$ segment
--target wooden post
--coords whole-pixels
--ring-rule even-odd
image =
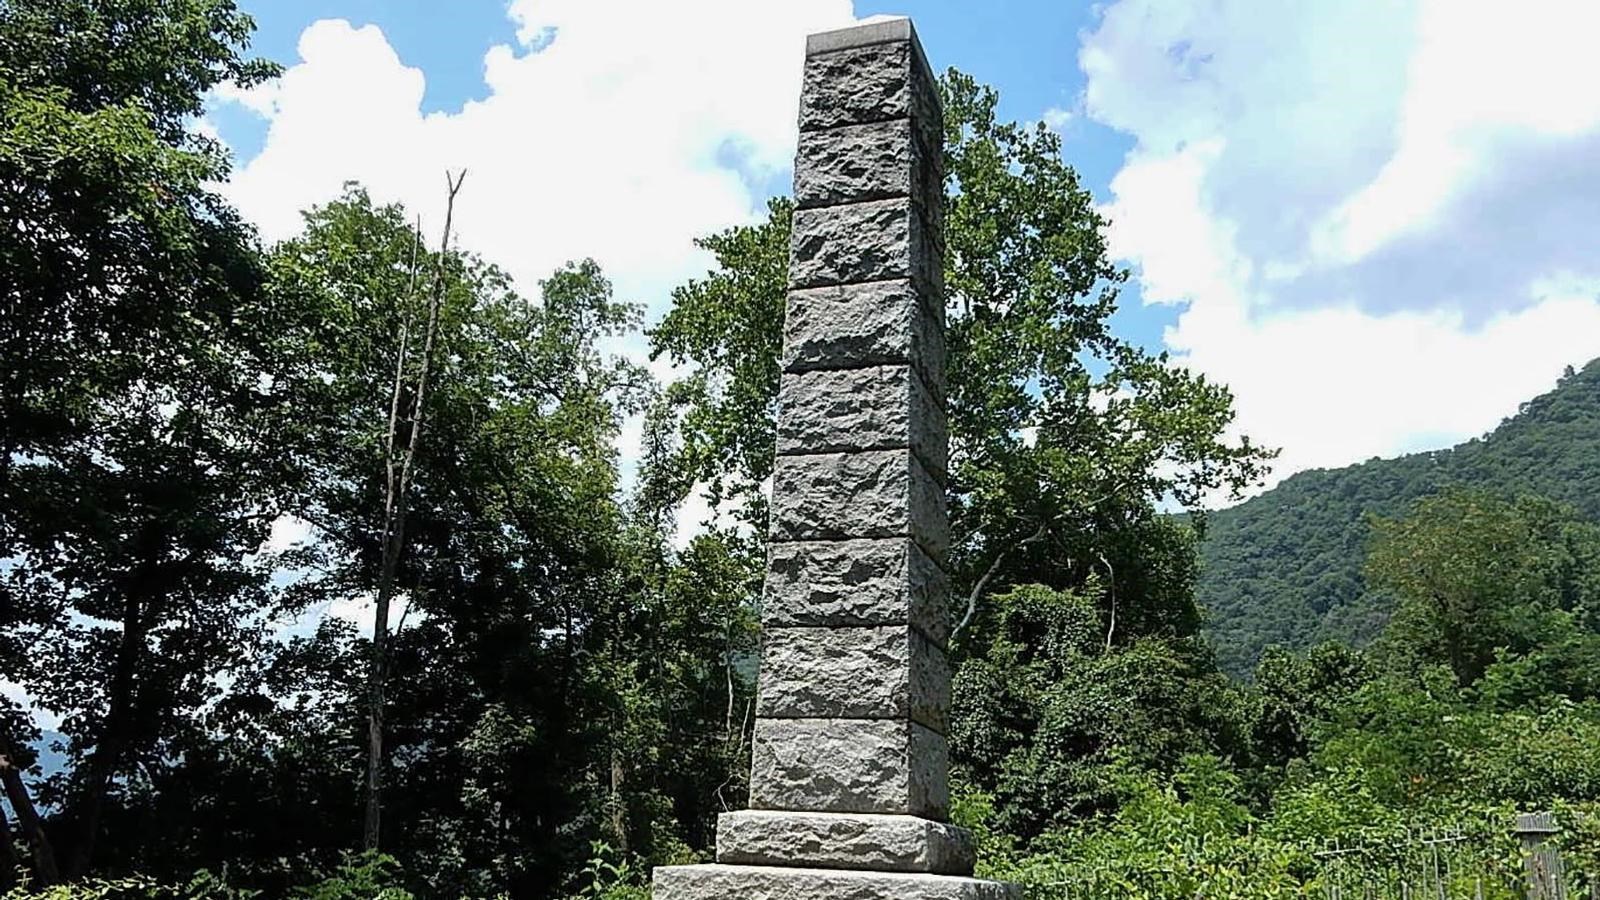
[[[1515,831],[1523,850],[1529,900],[1565,900],[1564,868],[1559,853],[1550,842],[1550,837],[1558,832],[1551,812],[1546,811],[1517,815]]]

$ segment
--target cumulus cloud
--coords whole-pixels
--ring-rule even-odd
[[[462,242],[508,269],[526,294],[536,295],[536,281],[566,261],[593,255],[613,279],[621,296],[661,308],[669,287],[708,264],[692,245],[693,237],[748,220],[759,213],[765,185],[791,165],[804,34],[852,23],[851,0],[773,0],[756,11],[743,0],[706,0],[670,4],[642,0],[514,0],[507,11],[518,27],[518,46],[494,46],[481,61],[489,95],[451,114],[420,112],[426,74],[400,59],[379,28],[326,19],[307,26],[298,43],[300,60],[269,86],[222,94],[268,119],[265,148],[238,169],[224,191],[270,240],[294,234],[303,208],[334,198],[345,180],[359,179],[381,199],[402,201],[437,222],[442,211],[444,170],[467,168],[471,174],[456,207]]]
[[[612,280],[620,298],[645,304],[652,320],[665,310],[672,287],[708,268],[711,258],[693,246],[694,238],[763,216],[768,187],[786,182],[794,151],[798,95],[805,34],[853,24],[852,0],[766,0],[757,7],[743,0],[511,0],[507,12],[517,27],[517,44],[495,46],[481,60],[488,96],[453,113],[422,113],[425,73],[401,60],[380,29],[335,19],[313,22],[300,36],[297,61],[277,81],[249,90],[220,90],[213,102],[238,104],[264,118],[269,126],[262,151],[238,167],[223,191],[270,241],[297,233],[301,210],[336,197],[346,181],[359,180],[381,201],[401,201],[436,225],[442,220],[445,169],[470,171],[455,212],[460,242],[510,271],[524,295],[537,297],[537,282],[566,261],[594,256]],[[618,438],[625,484],[633,479],[641,422],[633,419]],[[646,350],[637,336],[612,346],[642,362]],[[692,504],[685,521],[698,523],[707,513]],[[660,377],[676,374],[660,362],[652,367]]]
[[[1441,0],[1357,0],[1336,4],[1263,4],[1242,0],[1197,4],[1175,0],[1117,0],[1079,47],[1086,115],[1134,136],[1136,142],[1110,186],[1111,249],[1135,267],[1147,302],[1179,304],[1182,312],[1164,339],[1184,362],[1235,388],[1242,431],[1285,450],[1277,474],[1449,444],[1491,428],[1527,397],[1549,388],[1564,367],[1600,355],[1600,260],[1591,251],[1600,235],[1600,175],[1591,162],[1600,151],[1600,60],[1585,43],[1600,21],[1594,4],[1545,0],[1517,5]]]

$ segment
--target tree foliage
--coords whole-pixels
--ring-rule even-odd
[[[1362,646],[1378,636],[1393,610],[1394,595],[1369,582],[1364,569],[1367,548],[1373,538],[1371,519],[1402,515],[1412,502],[1454,487],[1512,496],[1537,495],[1570,505],[1591,521],[1600,520],[1600,483],[1590,462],[1600,455],[1600,407],[1594,402],[1600,381],[1600,360],[1568,373],[1554,390],[1526,402],[1491,433],[1446,450],[1373,460],[1341,469],[1305,471],[1290,477],[1272,490],[1232,508],[1208,513],[1198,598],[1210,614],[1209,632],[1223,667],[1235,675],[1247,675],[1265,647],[1275,644],[1299,650],[1330,639]]]
[[[208,186],[228,171],[221,149],[185,127],[205,92],[225,79],[249,85],[276,70],[243,56],[251,22],[229,2],[23,2],[0,6],[0,208],[5,213],[0,253],[0,351],[13,364],[0,368],[0,557],[11,561],[0,580],[8,636],[0,673],[67,718],[75,768],[52,781],[46,797],[66,810],[57,830],[72,836],[69,870],[80,874],[91,864],[109,793],[132,790],[137,774],[167,765],[193,734],[224,679],[259,643],[266,573],[252,561],[280,495],[286,463],[274,439],[287,398],[270,388],[276,362],[260,340],[278,325],[252,234]],[[16,756],[16,738],[0,734],[1,750]]]
[[[1203,752],[1215,755],[1239,751],[1240,692],[1211,667],[1207,650],[1196,639],[1149,635],[1125,644],[1107,644],[1106,621],[1094,602],[1094,585],[1085,593],[1062,592],[1030,584],[993,598],[993,610],[978,627],[971,654],[960,667],[954,682],[955,711],[950,732],[951,750],[966,783],[994,799],[993,826],[1023,839],[1118,806],[1124,799],[1124,780],[1133,772],[1172,772],[1186,756]]]
[[[1226,435],[1233,418],[1229,392],[1116,335],[1109,324],[1125,274],[1110,263],[1093,199],[1061,157],[1060,137],[1043,126],[1026,127],[996,119],[997,94],[955,70],[942,79],[946,130],[946,296],[949,354],[950,502],[958,599],[1028,583],[1077,592],[1092,584],[1113,644],[1153,633],[1192,635],[1199,618],[1186,592],[1192,550],[1157,519],[1157,502],[1195,503],[1212,492],[1237,490],[1259,477],[1270,454]],[[719,266],[675,293],[673,307],[651,334],[654,353],[691,368],[691,376],[668,392],[683,422],[685,478],[710,484],[714,499],[733,495],[759,532],[764,516],[758,490],[771,472],[791,205],[777,200],[763,223],[735,228],[702,242]]]

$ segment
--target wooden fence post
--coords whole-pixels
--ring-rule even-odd
[[[1547,811],[1517,815],[1515,831],[1523,850],[1529,900],[1565,900],[1565,887],[1564,868],[1558,851],[1550,842],[1550,837],[1557,833],[1552,813]]]

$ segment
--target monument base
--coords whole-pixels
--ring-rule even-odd
[[[653,870],[653,900],[833,900],[1022,900],[1020,885],[959,876],[918,873],[839,870],[712,864],[662,867]]]
[[[964,828],[909,815],[852,814],[747,810],[719,815],[716,858],[718,863],[751,866],[777,866],[954,875],[971,875],[976,858],[972,835]]]

